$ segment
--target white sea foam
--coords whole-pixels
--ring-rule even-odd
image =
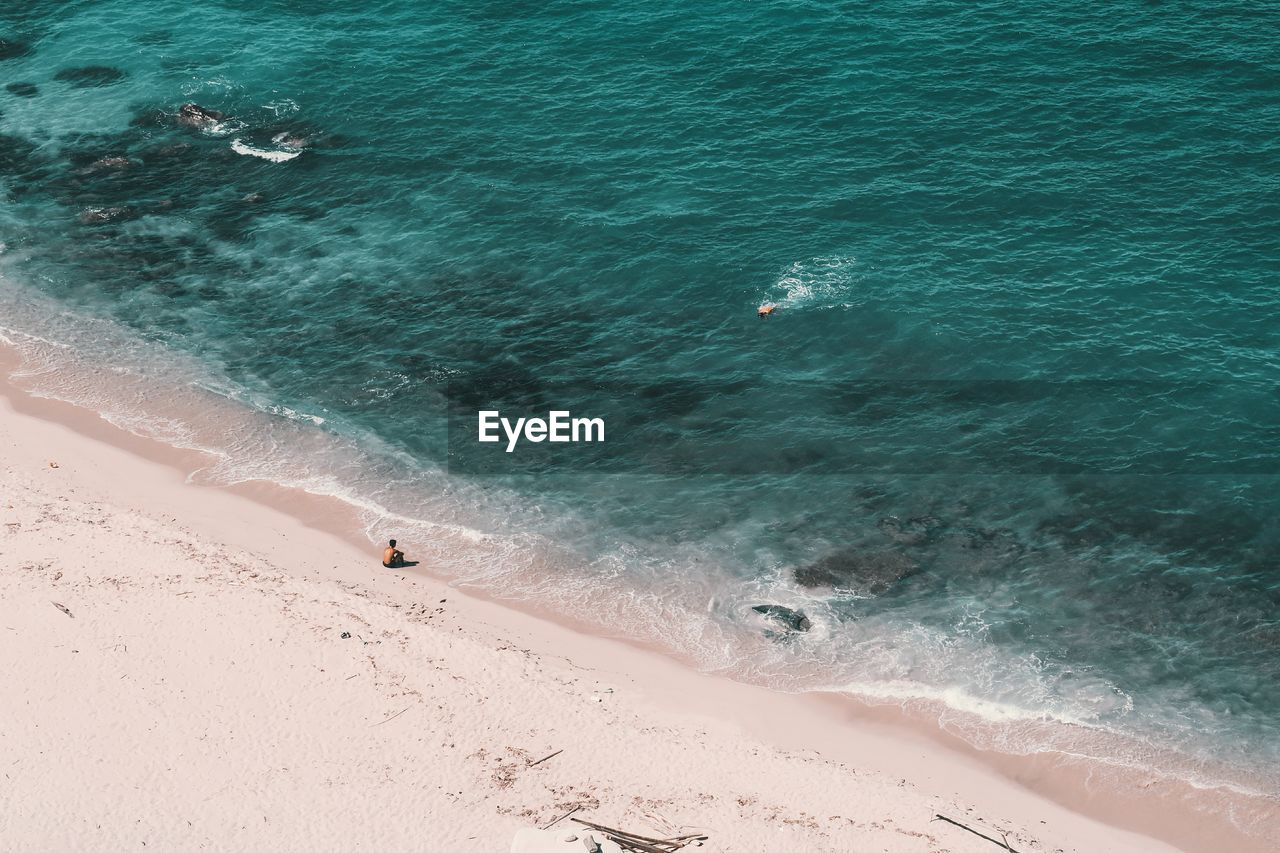
[[[813,258],[791,264],[781,275],[762,302],[775,304],[784,309],[809,308],[846,308],[856,305],[855,281],[856,259],[845,256],[827,256]]]
[[[241,155],[252,156],[272,162],[286,162],[297,158],[302,153],[299,149],[281,150],[272,150],[262,149],[247,145],[238,138],[232,141],[230,146],[232,150]]]
[[[300,108],[297,102],[288,98],[283,98],[264,103],[263,107],[270,110],[278,117],[294,114],[298,112]]]
[[[907,681],[887,681],[847,684],[829,688],[834,692],[844,692],[870,700],[900,704],[918,701],[932,702],[953,710],[969,714],[988,722],[1001,723],[1020,721],[1056,722],[1071,725],[1087,725],[1093,721],[1072,713],[1040,708],[1027,708],[1008,703],[982,698],[959,686],[932,687],[922,683]]]
[[[273,414],[288,418],[293,420],[306,421],[318,426],[322,425],[327,421],[324,417],[297,411],[289,407],[272,404],[266,407],[266,410]]]
[[[206,124],[201,128],[201,132],[207,135],[217,137],[225,137],[242,131],[245,127],[242,123],[229,120],[224,121],[216,121]]]

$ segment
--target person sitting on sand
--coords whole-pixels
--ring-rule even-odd
[[[402,551],[396,549],[396,540],[392,538],[389,542],[389,546],[385,548],[382,561],[383,566],[387,568],[396,568],[405,566],[404,555]]]

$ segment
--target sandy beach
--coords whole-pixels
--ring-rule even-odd
[[[87,412],[8,389],[0,408],[0,463],[4,478],[0,626],[7,687],[0,696],[0,747],[4,768],[0,847],[18,852],[58,849],[507,850],[517,829],[545,825],[565,813],[647,833],[706,832],[705,850],[982,851],[992,843],[933,817],[941,813],[1023,851],[1170,851],[1178,848],[1086,817],[1035,793],[976,760],[907,729],[844,716],[794,697],[695,673],[661,656],[479,599],[417,571],[385,571],[372,553],[324,530],[321,516],[282,512],[243,494],[187,484],[181,454],[114,429]]]

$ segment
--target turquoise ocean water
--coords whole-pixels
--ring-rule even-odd
[[[395,534],[437,571],[509,598],[534,600],[621,635],[658,642],[694,665],[791,690],[837,690],[925,709],[978,745],[1018,753],[1057,750],[1252,796],[1280,797],[1280,324],[1280,10],[1269,4],[812,3],[410,2],[11,2],[0,11],[0,332],[27,354],[21,379],[39,392],[75,400],[132,429],[216,453],[209,481],[267,479],[339,496],[359,507],[372,539]],[[494,456],[475,443],[468,418],[489,404],[519,416],[559,408],[607,418],[606,445]],[[763,604],[803,611],[812,625],[796,632],[752,609]],[[188,101],[225,115],[198,128],[177,121]]]

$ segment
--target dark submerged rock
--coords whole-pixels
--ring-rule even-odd
[[[28,171],[32,168],[36,150],[35,145],[24,138],[6,135],[0,135],[0,173],[23,173]]]
[[[196,149],[192,144],[185,142],[161,145],[146,149],[141,152],[144,161],[154,161],[171,160],[175,158],[185,158],[191,156]]]
[[[171,113],[166,113],[162,108],[148,108],[137,114],[129,121],[130,128],[159,128],[171,126],[173,122],[173,117]]]
[[[781,605],[771,604],[763,604],[752,607],[753,611],[762,615],[792,632],[807,632],[812,626],[811,620],[802,612]]]
[[[90,88],[111,85],[121,82],[127,75],[123,70],[108,66],[85,66],[87,67],[69,68],[63,69],[56,74],[54,79],[62,82],[66,82],[77,88]]]
[[[181,298],[188,295],[189,291],[180,283],[171,279],[166,278],[157,282],[152,289],[154,293],[173,299]]]
[[[808,588],[832,588],[847,589],[861,594],[879,595],[889,591],[900,581],[917,573],[919,569],[918,565],[904,555],[892,551],[871,552],[849,549],[832,553],[795,571],[796,582]]]
[[[0,38],[0,60],[5,60],[17,58],[28,55],[32,50],[31,46],[27,43],[12,39]]]
[[[39,93],[38,87],[34,83],[26,82],[14,82],[6,85],[6,91],[18,97],[29,98],[36,97]]]
[[[1059,515],[1042,520],[1037,524],[1036,532],[1038,536],[1054,539],[1070,549],[1086,549],[1109,544],[1115,540],[1116,535],[1103,520],[1084,514],[1076,515]]]
[[[1260,647],[1280,652],[1280,627],[1265,625],[1260,625],[1250,631],[1246,635],[1250,641]]]
[[[87,243],[79,248],[81,255],[99,271],[98,286],[109,292],[130,292],[145,284],[158,292],[164,289],[171,295],[173,291],[166,282],[186,282],[193,266],[207,264],[214,253],[204,238],[191,235],[133,233],[114,225],[105,225],[92,231],[93,235],[101,234],[108,238],[96,243]],[[143,208],[141,214],[154,212]]]
[[[954,535],[960,547],[968,550],[990,552],[1000,552],[1012,555],[1021,554],[1025,549],[1011,530],[1001,528],[997,529],[972,527],[964,527]]]
[[[934,532],[942,526],[941,520],[933,516],[922,516],[914,517],[903,520],[895,516],[889,516],[879,519],[877,526],[885,535],[902,544],[915,545],[922,544],[932,538]]]
[[[173,37],[171,32],[167,30],[158,30],[140,34],[133,39],[138,44],[150,46],[154,46],[167,45],[171,43]]]

